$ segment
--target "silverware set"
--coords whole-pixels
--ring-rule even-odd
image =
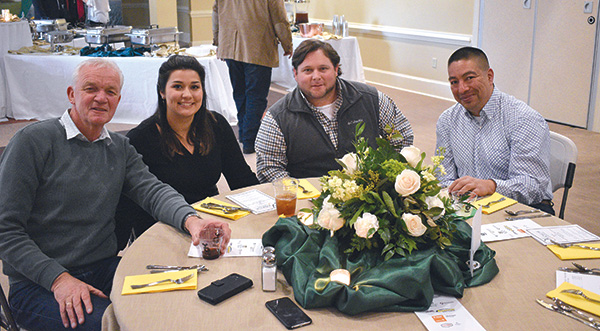
[[[243,211],[252,212],[250,209],[239,207],[227,206],[210,202],[206,203],[202,203],[200,206],[204,208],[210,209],[221,210],[223,213],[228,214],[234,213],[239,211]]]
[[[552,243],[559,246],[559,247],[564,248],[577,247],[579,248],[592,250],[596,251],[600,251],[600,248],[579,244],[563,243],[559,243],[553,240],[551,240]]]
[[[176,279],[171,279],[169,278],[149,283],[144,284],[132,285],[131,286],[132,289],[138,289],[153,286],[164,283],[166,283],[170,282],[176,284],[182,284],[189,280],[193,277],[193,273],[186,276]]]
[[[562,314],[578,321],[579,322],[591,327],[596,330],[600,330],[600,322],[590,315],[579,310],[574,307],[567,304],[557,298],[552,298],[554,304],[545,302],[544,300],[536,299],[537,303],[549,310]]]
[[[549,217],[551,216],[551,214],[544,212],[543,212],[538,209],[531,209],[527,210],[521,210],[517,211],[505,210],[506,213],[511,216],[504,218],[508,221],[512,221],[526,219]],[[521,215],[530,214],[534,214],[535,213],[541,213],[541,214],[525,216],[519,216]]]
[[[156,265],[147,265],[146,268],[147,269],[151,270],[150,273],[158,273],[169,272],[187,270],[197,270],[197,272],[206,271],[210,270],[204,265],[182,266],[178,266]]]
[[[588,268],[577,263],[573,262],[572,263],[574,266],[574,268],[566,267],[560,267],[559,270],[563,271],[580,273],[585,274],[587,274],[600,275],[600,268]]]

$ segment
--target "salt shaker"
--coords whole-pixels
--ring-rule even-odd
[[[263,291],[276,291],[277,266],[276,262],[276,258],[275,254],[271,253],[264,253],[262,257],[262,287]]]

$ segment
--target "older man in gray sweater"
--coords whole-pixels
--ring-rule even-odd
[[[112,279],[118,263],[114,214],[121,193],[125,194],[156,218],[184,232],[190,232],[193,243],[198,244],[200,231],[208,225],[222,228],[228,243],[231,232],[226,222],[201,219],[177,192],[150,173],[139,155],[124,136],[107,131],[104,126],[113,117],[119,101],[123,78],[120,70],[111,60],[93,59],[82,62],[73,75],[73,85],[66,90],[72,106],[61,118],[37,122],[28,126],[16,133],[0,159],[0,255],[3,262],[3,272],[9,276],[10,288],[9,301],[18,324],[29,330],[52,330],[61,328],[100,329],[102,314],[110,302],[108,298],[112,285]]]

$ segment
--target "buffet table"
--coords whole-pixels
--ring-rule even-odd
[[[4,64],[6,68],[6,76],[8,95],[8,103],[7,116],[16,119],[46,119],[60,116],[70,105],[66,95],[67,88],[71,83],[71,76],[77,64],[89,57],[35,54],[23,55],[7,54],[4,58]],[[157,105],[156,85],[159,67],[167,58],[128,57],[110,57],[121,69],[124,75],[124,84],[121,92],[122,97],[112,122],[137,124],[154,113]],[[198,57],[199,62],[205,67],[206,72],[207,108],[221,113],[232,125],[237,124],[237,114],[226,64],[212,56]]]
[[[29,24],[27,21],[20,21],[18,22],[0,23],[0,119],[5,118],[7,114],[7,105],[8,103],[6,97],[8,94],[6,84],[4,79],[5,75],[5,71],[3,59],[4,56],[9,50],[18,49],[25,46],[33,46]]]
[[[293,298],[293,291],[279,271],[277,292],[263,292],[261,288],[261,259],[257,257],[237,257],[208,260],[186,257],[191,242],[189,237],[162,223],[157,223],[141,236],[126,250],[115,274],[111,297],[112,305],[104,315],[103,329],[139,330],[160,329],[185,330],[200,329],[205,330],[286,330],[264,306],[266,301],[286,296]],[[562,261],[531,237],[511,240],[489,243],[489,247],[497,252],[496,259],[500,272],[490,283],[479,287],[467,288],[460,302],[486,330],[588,330],[586,326],[559,314],[545,310],[535,302],[535,298],[544,299],[547,292],[555,288],[555,272],[558,267],[570,265],[570,261]],[[253,287],[215,306],[198,299],[197,290],[186,290],[121,296],[124,277],[148,273],[145,266],[149,264],[186,265],[205,264],[210,270],[198,274],[198,290],[234,272],[253,279]],[[356,316],[346,316],[333,308],[304,310],[313,319],[313,330],[387,330],[396,329],[400,326],[407,330],[426,330],[414,313],[367,313]],[[249,215],[238,220],[229,222],[233,238],[260,238],[277,220],[276,211],[256,215]],[[564,225],[568,223],[555,217],[535,219],[541,226]],[[504,221],[504,213],[498,212],[483,216],[483,223]],[[272,187],[269,183],[234,191],[241,192],[255,187],[272,196]],[[299,200],[299,208],[310,206],[309,200]],[[514,211],[526,206],[518,204],[508,208]],[[227,202],[226,193],[216,197]],[[319,187],[316,179],[310,179],[315,186]]]
[[[337,51],[341,58],[342,78],[354,81],[365,82],[363,66],[358,41],[356,37],[347,37],[337,40],[333,39],[323,40],[330,45]],[[296,86],[291,59],[283,55],[283,48],[279,44],[279,67],[273,69],[271,81],[283,87],[289,91],[293,90]],[[295,50],[303,40],[308,38],[293,37],[293,46]]]

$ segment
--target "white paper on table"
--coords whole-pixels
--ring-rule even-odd
[[[240,193],[226,196],[228,199],[241,206],[248,209],[252,210],[252,214],[258,214],[274,210],[276,209],[276,202],[274,198],[256,189],[251,190]]]
[[[414,312],[428,330],[463,330],[474,331],[485,330],[479,323],[455,297],[445,296],[435,294],[431,306],[424,312]]]
[[[225,254],[223,254],[223,257],[239,257],[258,256],[262,256],[263,245],[261,239],[231,239],[226,250]],[[201,245],[195,246],[191,243],[188,255],[190,257],[202,257],[202,249]]]
[[[528,237],[531,235],[526,231],[530,229],[542,227],[530,219],[522,219],[520,220],[499,222],[497,223],[483,224],[481,227],[481,236],[483,242],[489,242],[513,239],[524,237]]]
[[[556,287],[558,288],[563,282],[567,282],[571,284],[575,285],[584,289],[600,295],[600,275],[588,274],[558,270],[556,272]]]
[[[469,265],[471,276],[473,276],[474,268],[475,264],[474,257],[475,253],[480,246],[481,242],[481,231],[482,209],[481,205],[477,210],[473,218],[472,225],[472,236],[470,252],[470,258]]]
[[[549,245],[554,244],[552,241],[559,243],[575,243],[593,241],[599,241],[600,237],[582,228],[581,226],[573,224],[574,225],[557,226],[543,227],[526,230],[531,236],[543,245]]]

